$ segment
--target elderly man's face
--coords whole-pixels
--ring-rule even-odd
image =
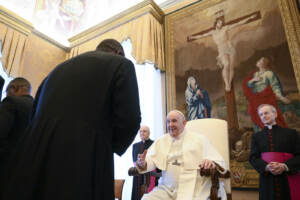
[[[146,140],[149,138],[150,132],[149,128],[147,126],[143,126],[140,128],[140,132],[139,130],[141,140],[145,141]]]
[[[168,114],[167,119],[167,125],[169,134],[173,137],[177,137],[178,136],[183,132],[186,122],[178,112],[172,111]]]
[[[264,106],[262,107],[261,107],[258,113],[260,118],[264,125],[273,125],[275,122],[276,116],[277,118],[277,113],[273,112],[272,108],[269,106]]]

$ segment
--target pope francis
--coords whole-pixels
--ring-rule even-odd
[[[142,200],[205,200],[209,198],[211,185],[211,179],[208,177],[202,177],[199,172],[201,168],[208,169],[216,167],[215,163],[217,163],[225,169],[225,164],[224,160],[221,156],[210,143],[206,137],[198,133],[192,132],[185,128],[186,122],[184,115],[179,110],[173,110],[167,114],[167,123],[168,133],[156,140],[148,150],[148,151],[138,155],[137,166],[139,173],[145,173],[157,168],[162,169],[162,177],[160,178],[158,186],[151,192],[143,196]],[[217,195],[223,200],[226,200],[226,194],[222,182],[220,182],[220,187]]]

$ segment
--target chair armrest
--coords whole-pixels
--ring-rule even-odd
[[[218,199],[219,182],[219,178],[226,178],[224,179],[230,178],[230,174],[229,170],[226,170],[219,165],[220,164],[215,163],[216,167],[213,169],[200,169],[200,175],[203,176],[209,177],[210,175],[212,184],[210,192],[210,200],[218,200],[219,198]]]

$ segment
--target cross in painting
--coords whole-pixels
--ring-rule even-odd
[[[257,20],[261,18],[261,15],[259,11],[234,19],[225,23],[224,12],[225,11],[221,10],[215,13],[215,19],[214,26],[210,28],[191,35],[187,37],[187,41],[190,42],[203,38],[211,36],[216,44],[218,49],[217,64],[222,70],[222,75],[224,83],[225,90],[225,94],[227,109],[229,128],[238,128],[238,124],[236,106],[232,81],[234,76],[234,68],[235,62],[236,50],[230,39],[228,35],[228,31],[238,26],[252,22]]]

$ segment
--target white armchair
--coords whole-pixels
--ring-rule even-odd
[[[204,119],[200,119],[196,120],[188,121],[186,127],[189,130],[196,132],[198,132],[206,136],[210,142],[222,156],[225,160],[226,168],[229,169],[230,156],[229,153],[229,142],[228,131],[227,122],[224,120],[208,118]],[[231,197],[231,186],[230,179],[223,179],[225,190],[227,194],[227,196]]]

